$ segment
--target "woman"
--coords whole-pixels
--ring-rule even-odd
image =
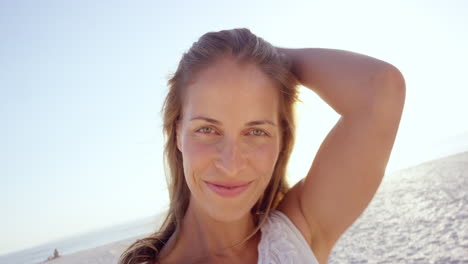
[[[327,49],[297,49],[277,48],[251,33],[248,29],[234,29],[207,33],[200,38],[182,58],[175,73],[168,83],[170,89],[163,108],[166,140],[165,155],[169,170],[170,209],[160,231],[131,245],[121,257],[121,264],[140,263],[325,263],[336,241],[364,210],[374,195],[383,177],[399,125],[405,98],[405,82],[399,70],[387,63],[367,56],[344,51]],[[285,169],[293,146],[294,136],[293,104],[296,100],[298,83],[311,89],[342,116],[322,144],[305,178],[289,189],[285,178]]]

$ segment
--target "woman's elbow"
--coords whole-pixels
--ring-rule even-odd
[[[381,95],[383,95],[387,99],[397,100],[404,104],[406,93],[406,82],[404,77],[400,70],[392,64],[386,63],[382,70],[379,73],[377,78],[375,78],[376,82],[375,86],[376,86]]]

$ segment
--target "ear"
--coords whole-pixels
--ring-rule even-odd
[[[181,150],[180,129],[180,122],[178,119],[175,123],[175,128],[176,132],[175,130],[176,136],[176,144],[179,151],[182,152]]]

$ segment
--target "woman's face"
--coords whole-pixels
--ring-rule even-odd
[[[263,72],[252,64],[237,66],[232,60],[225,59],[198,74],[196,80],[185,89],[182,117],[177,127],[177,145],[183,156],[183,167],[186,181],[191,192],[190,206],[194,206],[220,221],[232,221],[248,214],[265,189],[272,175],[278,156],[281,143],[279,121],[279,91]]]

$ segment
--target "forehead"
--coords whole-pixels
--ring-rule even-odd
[[[208,115],[213,118],[237,120],[242,122],[260,118],[264,119],[268,118],[273,121],[277,121],[279,101],[279,90],[273,81],[254,64],[238,64],[231,59],[224,59],[198,73],[197,77],[187,88],[185,92],[183,109],[184,115]]]

